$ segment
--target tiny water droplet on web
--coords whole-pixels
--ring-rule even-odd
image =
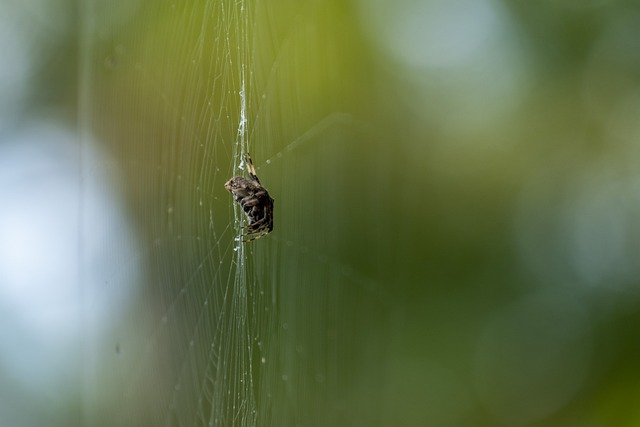
[[[271,160],[269,158],[267,161],[266,159],[266,164],[271,164]]]

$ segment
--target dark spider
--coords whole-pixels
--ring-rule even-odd
[[[241,235],[246,238],[242,242],[249,242],[265,236],[273,230],[273,215],[274,199],[270,197],[268,191],[261,185],[250,156],[247,152],[244,157],[250,179],[239,176],[234,177],[227,181],[224,186],[234,196],[234,200],[239,203],[248,219],[248,225],[244,227],[247,231]]]

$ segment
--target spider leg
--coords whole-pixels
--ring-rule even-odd
[[[250,230],[247,230],[247,232],[242,234],[242,236],[247,236],[260,233],[267,229],[267,227],[265,226],[261,226]]]
[[[259,184],[261,183],[260,182],[256,174],[256,171],[254,165],[253,165],[251,157],[249,153],[245,153],[244,158],[245,161],[247,165],[247,170],[251,178],[257,182]]]
[[[262,228],[262,227],[267,219],[267,217],[266,216],[243,227],[244,228],[248,228],[255,229]]]
[[[246,243],[256,240],[265,236],[269,233],[268,232],[263,230],[264,231],[262,231],[258,233],[243,235],[244,236],[249,236],[249,238],[241,240]]]
[[[252,234],[266,227],[264,224],[259,224],[255,221],[254,223],[246,225],[240,228],[247,232],[244,234]]]
[[[241,204],[243,208],[247,207],[251,207],[255,206],[259,204],[259,200],[256,198],[247,198],[246,200],[245,198]]]
[[[268,218],[264,215],[261,219],[247,226],[247,232],[240,235],[249,238],[242,241],[250,241],[255,240],[264,236],[268,234],[270,231],[268,222],[266,222]]]

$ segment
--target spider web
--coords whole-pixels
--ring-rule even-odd
[[[80,127],[108,146],[109,155],[100,166],[123,178],[119,188],[138,227],[139,252],[129,261],[147,275],[138,288],[132,289],[128,304],[111,307],[115,326],[107,336],[94,334],[88,321],[85,424],[94,425],[250,426],[255,425],[352,425],[353,420],[375,419],[370,401],[363,405],[362,391],[372,389],[380,351],[373,325],[380,314],[380,290],[365,269],[367,256],[358,258],[341,237],[348,233],[363,236],[368,225],[344,208],[351,195],[344,183],[353,180],[358,154],[348,141],[362,137],[365,128],[347,111],[341,47],[345,29],[335,20],[337,5],[317,2],[210,1],[139,4],[124,17],[89,3],[83,9],[83,56],[81,60]],[[238,238],[246,219],[222,185],[233,175],[247,174],[240,159],[250,151],[261,181],[275,200],[275,230],[265,238],[245,245]],[[82,175],[92,177],[92,165],[85,161]],[[104,275],[107,284],[117,271]],[[90,212],[84,212],[83,221],[90,221]]]

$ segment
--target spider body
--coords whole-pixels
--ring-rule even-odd
[[[249,174],[249,178],[238,176],[232,178],[225,183],[225,187],[233,196],[235,201],[240,204],[248,220],[248,224],[246,227],[246,232],[242,234],[244,242],[252,241],[265,236],[273,230],[273,213],[274,199],[271,198],[268,192],[261,184],[256,174],[255,169],[250,156],[247,153],[244,158],[247,168]]]

